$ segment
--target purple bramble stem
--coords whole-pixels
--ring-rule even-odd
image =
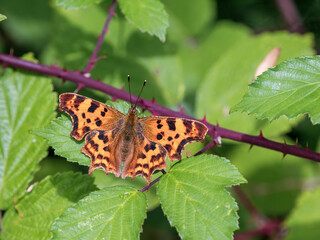
[[[82,73],[85,74],[90,73],[93,68],[95,64],[98,59],[97,56],[103,42],[105,35],[108,31],[108,29],[111,19],[115,12],[115,9],[117,5],[117,0],[114,0],[112,4],[109,9],[109,13],[103,28],[101,33],[98,38],[98,41],[92,54],[87,64],[83,70]]]
[[[56,77],[83,85],[86,87],[106,93],[115,98],[130,102],[130,94],[121,89],[118,89],[111,86],[88,77],[86,77],[78,73],[62,69],[55,66],[48,66],[24,60],[19,58],[4,54],[0,54],[0,62],[3,64],[24,69],[38,73]],[[225,138],[254,145],[259,146],[281,152],[285,155],[289,154],[308,159],[316,162],[320,162],[320,153],[314,152],[308,149],[301,148],[296,145],[290,145],[269,140],[263,137],[250,135],[223,128],[218,125],[214,125],[206,121],[201,121],[209,128],[208,134],[214,139],[218,137]],[[182,113],[177,112],[162,106],[154,102],[140,98],[140,99],[136,105],[159,115],[198,120]],[[137,96],[131,94],[131,99],[134,103],[137,100]]]

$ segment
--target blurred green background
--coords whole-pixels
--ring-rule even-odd
[[[258,121],[253,117],[238,113],[229,115],[228,110],[241,99],[253,77],[254,70],[265,55],[274,47],[281,46],[282,50],[278,63],[287,59],[300,56],[316,54],[320,43],[320,0],[293,1],[302,21],[290,26],[288,25],[276,1],[264,0],[223,1],[203,0],[194,1],[190,0],[163,0],[170,22],[166,42],[162,43],[157,39],[139,31],[125,20],[119,9],[111,22],[110,28],[99,54],[107,57],[99,61],[92,72],[92,77],[119,88],[126,86],[126,78],[129,73],[132,79],[132,93],[138,93],[143,80],[147,78],[148,84],[141,97],[148,99],[154,97],[158,103],[177,110],[183,105],[184,113],[201,118],[206,114],[208,120],[214,124],[218,122],[224,127],[252,134],[258,134],[261,128],[265,135],[275,140],[293,143],[298,139],[300,145],[319,152],[319,141],[320,127],[312,125],[307,117],[303,117],[289,121],[283,118],[271,123],[264,121]],[[0,26],[0,50],[4,53],[13,52],[16,57],[31,52],[41,63],[63,67],[72,70],[82,70],[91,55],[105,20],[111,1],[105,1],[98,5],[93,5],[85,9],[75,10],[67,10],[56,6],[55,1],[31,0],[27,1],[11,0],[1,0],[0,12],[8,17]],[[212,152],[229,158],[239,169],[249,183],[242,187],[259,210],[268,217],[285,218],[293,207],[297,197],[302,191],[316,188],[319,184],[319,165],[310,161],[290,156],[284,157],[279,153],[256,147],[249,151],[249,145],[224,140],[221,148],[214,148]],[[154,190],[150,190],[148,217],[144,225],[142,239],[180,239],[175,229],[171,228],[160,208]],[[49,155],[40,164],[40,171],[35,174],[34,181],[38,181],[49,175],[64,171],[78,171],[86,173],[88,169],[54,155],[53,149],[49,149]],[[95,171],[94,175],[98,188],[110,184],[118,184],[122,181],[111,176],[106,176],[99,171]],[[76,85],[69,82],[62,84],[60,79],[53,79],[54,90],[59,93],[76,90]],[[250,220],[247,212],[240,203],[240,223],[241,231],[251,228],[253,224]],[[79,93],[103,101],[110,99],[100,92],[82,88]],[[189,155],[200,149],[202,145],[194,144],[186,149],[185,154]],[[298,30],[300,34],[290,35],[290,29]]]

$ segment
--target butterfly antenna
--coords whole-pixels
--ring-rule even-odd
[[[144,82],[139,94],[136,101],[134,105],[134,107],[135,109],[138,102],[138,100],[139,100],[144,87],[145,86],[147,81],[145,79]]]
[[[131,92],[130,79],[130,75],[128,75],[128,84],[129,88],[130,102],[132,108],[132,101],[131,96]]]

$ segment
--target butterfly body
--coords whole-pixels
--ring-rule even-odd
[[[195,141],[202,141],[207,133],[207,127],[203,124],[197,121],[185,119],[166,117],[149,117],[139,118],[135,107],[131,107],[126,115],[123,114],[116,109],[112,107],[86,97],[72,93],[65,93],[60,95],[59,99],[60,101],[59,110],[63,111],[70,115],[73,121],[73,128],[70,135],[80,141],[86,135],[86,142],[81,151],[91,158],[91,164],[89,168],[89,175],[94,169],[103,168],[106,173],[112,173],[123,178],[127,176],[134,178],[138,175],[144,176],[149,186],[151,180],[151,176],[154,171],[166,168],[165,158],[168,153],[170,160],[181,159],[181,152],[186,144]],[[121,173],[121,165],[124,166]]]

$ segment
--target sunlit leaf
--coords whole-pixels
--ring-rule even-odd
[[[238,229],[238,217],[237,213],[238,207],[235,201],[230,195],[230,193],[224,188],[246,182],[236,168],[227,159],[212,155],[203,155],[195,157],[191,157],[183,160],[172,167],[169,172],[160,179],[157,190],[162,208],[172,226],[176,228],[182,238],[193,239],[232,239],[234,230]]]
[[[112,187],[107,187],[92,193],[68,209],[58,218],[56,220],[52,227],[53,239],[135,239],[139,239],[139,235],[142,230],[142,226],[143,222],[146,217],[146,210],[147,204],[145,195],[134,188],[127,186],[116,186]]]
[[[168,20],[168,16],[166,12],[162,3],[158,0],[129,0],[131,1],[123,0],[119,0],[119,5],[122,11],[128,20],[130,22],[137,26],[142,32],[147,32],[151,35],[155,35],[163,42],[165,41],[165,37],[166,31],[169,25]]]
[[[320,89],[320,56],[315,56],[313,57],[301,57],[284,62],[262,74],[250,85],[247,93],[241,102],[234,107],[234,110],[245,111],[256,116],[257,118],[262,119],[266,118],[271,121],[276,119],[283,115],[287,116],[289,118],[293,118],[301,114],[308,113],[313,123],[316,124],[320,123],[320,107],[319,103]]]
[[[2,233],[1,235],[3,239],[50,239],[51,236],[50,229],[55,219],[59,216],[69,207],[88,194],[92,191],[96,190],[96,188],[93,184],[93,178],[79,173],[69,173],[71,172],[48,177],[34,186],[31,192],[25,192],[23,196],[16,202],[15,206],[10,208],[5,214],[2,225]]]
[[[0,174],[0,208],[5,209],[13,204],[13,199],[25,190],[32,178],[33,173],[38,169],[38,164],[41,159],[46,156],[47,144],[45,140],[30,133],[33,129],[44,126],[55,116],[56,98],[56,94],[53,93],[50,79],[33,75],[14,72],[10,69],[6,69],[0,78]]]

